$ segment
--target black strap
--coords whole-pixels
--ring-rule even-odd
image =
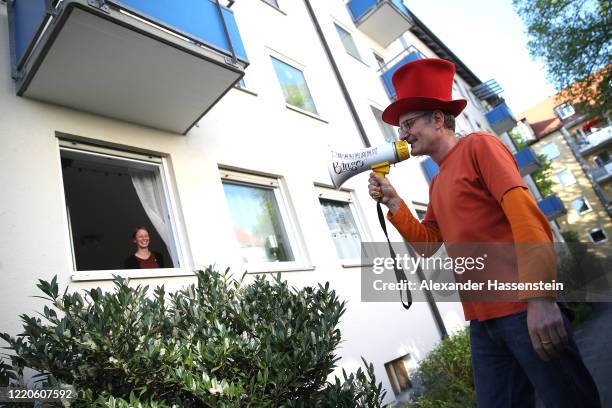
[[[403,283],[407,284],[408,280],[404,271],[398,267],[396,260],[397,259],[396,254],[391,245],[387,232],[386,223],[382,208],[380,202],[377,202],[377,211],[380,225],[386,237],[391,255],[393,259],[394,270],[397,282],[401,284]],[[406,287],[404,291],[399,291],[400,297],[400,301],[402,302],[402,306],[407,310],[411,307],[412,303],[412,296],[410,290]],[[405,293],[406,300],[404,300],[402,293]]]

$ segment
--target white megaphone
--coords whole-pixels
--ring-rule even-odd
[[[404,140],[400,140],[391,143],[387,143],[374,147],[364,149],[351,153],[343,153],[331,151],[331,159],[328,166],[329,172],[333,185],[337,189],[348,179],[364,171],[371,170],[383,176],[389,173],[391,164],[397,163],[410,158],[408,143]],[[382,195],[372,197],[378,199],[382,198]]]

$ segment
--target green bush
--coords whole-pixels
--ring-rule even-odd
[[[476,399],[472,368],[469,333],[467,328],[441,341],[421,362],[415,377],[415,383],[419,384],[414,396],[416,401],[414,405],[420,408],[437,408],[446,407],[461,408],[476,407]]]
[[[60,293],[55,277],[51,282],[41,281],[38,286],[53,307],[45,306],[41,318],[21,315],[25,330],[15,338],[5,333],[0,335],[9,344],[11,365],[0,365],[0,387],[22,379],[25,366],[38,371],[45,386],[73,386],[79,397],[74,406],[99,407],[295,407],[326,406],[333,407],[380,407],[385,393],[375,379],[372,365],[334,382],[326,381],[339,359],[334,352],[342,339],[337,325],[346,308],[328,285],[296,290],[277,278],[268,280],[261,276],[249,284],[230,278],[227,269],[223,275],[209,268],[196,273],[198,282],[174,293],[166,293],[162,285],[149,294],[147,286],[130,287],[124,279],[116,278],[114,291],[105,293],[99,288],[80,293]]]

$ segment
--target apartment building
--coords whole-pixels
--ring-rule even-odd
[[[600,245],[609,245],[609,238],[612,231],[612,162],[610,158],[612,146],[612,127],[606,119],[598,116],[589,118],[587,114],[577,112],[571,102],[561,99],[559,95],[554,95],[530,108],[519,115],[521,133],[535,151],[546,156],[551,162],[552,179],[554,183],[553,190],[568,210],[565,215],[556,219],[562,232],[573,231],[578,234],[580,241]]]
[[[396,130],[382,122],[381,113],[394,96],[389,78],[400,65],[415,58],[436,57],[452,60],[458,68],[453,96],[468,99],[468,106],[457,122],[459,135],[482,129],[503,136],[516,123],[493,81],[483,82],[399,0],[284,0],[228,1],[62,0],[6,0],[0,3],[0,107],[4,115],[0,128],[2,201],[0,205],[0,274],[1,331],[16,333],[21,330],[18,315],[42,309],[42,303],[34,298],[36,281],[57,275],[60,286],[78,290],[94,287],[110,288],[113,274],[152,286],[165,284],[169,291],[193,282],[193,270],[212,264],[249,276],[278,271],[295,287],[327,281],[349,305],[342,322],[341,368],[352,370],[361,364],[361,356],[373,363],[390,401],[410,389],[410,373],[446,332],[464,326],[462,308],[456,303],[415,303],[407,313],[398,303],[361,303],[359,242],[384,240],[364,173],[349,180],[340,190],[334,190],[327,171],[330,149],[349,152],[395,140]],[[391,176],[414,214],[422,218],[427,204],[431,161],[417,157],[392,168]],[[153,247],[165,254],[166,269],[124,270],[123,259],[132,252],[131,233],[136,225],[148,226]],[[528,159],[520,168],[527,175],[530,171]],[[391,240],[402,241],[391,228]]]

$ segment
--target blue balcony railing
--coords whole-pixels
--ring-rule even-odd
[[[510,130],[516,126],[516,121],[512,113],[506,103],[502,102],[491,110],[486,113],[486,117],[493,130],[500,135]]]
[[[208,0],[154,0],[105,0],[110,4],[115,4],[123,10],[133,13],[178,34],[183,35],[196,42],[210,46],[229,55],[234,51],[238,59],[246,61],[247,57],[232,10],[221,7],[222,19],[214,1]],[[17,62],[22,63],[29,49],[49,16],[47,10],[47,0],[14,0],[15,44],[15,55]]]
[[[567,210],[561,200],[557,195],[553,194],[540,201],[537,203],[540,209],[544,214],[548,220],[553,220],[567,213]]]
[[[347,7],[352,18],[356,25],[365,33],[380,44],[386,47],[394,40],[400,36],[412,26],[412,19],[408,9],[407,9],[402,0],[351,0],[347,3]]]
[[[538,170],[541,166],[540,160],[535,153],[532,148],[528,147],[519,151],[515,154],[515,158],[517,162],[521,176],[524,176],[532,173]]]
[[[13,0],[6,5],[8,10],[12,68],[18,95],[126,121],[181,133],[187,132],[244,74],[248,61],[233,12],[211,0]]]
[[[402,0],[352,0],[348,2],[347,6],[350,12],[354,22],[358,22],[370,11],[374,9],[378,5],[382,3],[389,3],[393,4],[396,8],[407,16],[409,16],[409,13]]]
[[[395,90],[392,83],[392,75],[396,72],[398,68],[409,62],[417,60],[421,58],[420,54],[416,51],[412,51],[407,55],[384,71],[381,77],[387,93],[391,99],[395,99],[396,95]]]
[[[428,157],[428,158],[422,161],[421,162],[421,166],[424,172],[428,182],[430,183],[434,176],[438,173],[439,169],[439,167],[436,162],[432,159]]]

